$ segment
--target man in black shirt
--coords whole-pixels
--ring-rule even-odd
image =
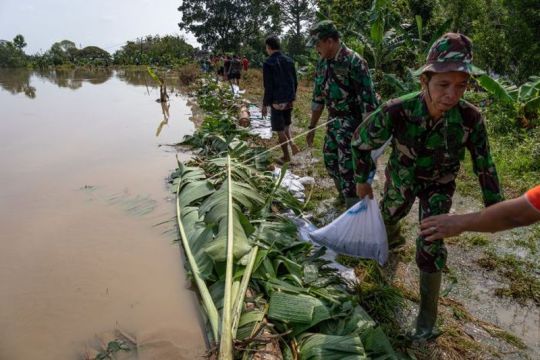
[[[263,71],[264,93],[262,108],[262,115],[266,116],[268,107],[271,106],[271,122],[272,130],[277,132],[279,141],[283,152],[283,157],[276,161],[281,164],[290,161],[288,146],[290,144],[293,155],[300,151],[293,141],[290,128],[292,115],[293,103],[296,97],[296,93],[298,82],[294,63],[291,58],[282,54],[280,50],[280,42],[277,36],[270,36],[265,40],[266,50],[269,56],[263,65]]]
[[[235,54],[231,60],[229,68],[228,76],[229,82],[230,80],[232,84],[236,84],[238,87],[239,85],[239,81],[241,77],[242,63],[239,57]]]

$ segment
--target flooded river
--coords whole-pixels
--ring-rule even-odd
[[[145,71],[52,71],[41,73],[19,70],[1,70],[0,78],[0,359],[62,359],[83,358],[100,350],[99,346],[123,333],[137,343],[129,358],[194,359],[204,353],[204,345],[195,295],[188,288],[174,226],[175,209],[165,179],[176,163],[174,148],[159,145],[175,143],[194,129],[185,97],[171,96],[170,109],[156,102],[159,92]]]

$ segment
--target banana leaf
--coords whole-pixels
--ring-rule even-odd
[[[275,292],[271,295],[268,315],[269,319],[277,320],[286,324],[293,330],[291,335],[295,336],[309,329],[323,321],[331,318],[330,312],[324,303],[320,300],[314,297],[306,295],[289,294],[282,292]]]
[[[493,95],[496,99],[501,101],[505,103],[512,104],[514,101],[514,99],[504,87],[497,81],[493,79],[488,75],[484,74],[476,78],[477,82],[488,92]]]
[[[393,350],[392,346],[387,337],[379,326],[378,327],[370,328],[360,333],[360,337],[363,344],[365,352],[369,359],[376,360],[390,360],[399,359],[397,353]]]
[[[230,223],[228,219],[224,218],[220,220],[218,233],[212,241],[206,246],[205,251],[207,255],[211,257],[214,262],[223,262],[227,260],[228,237],[229,229],[233,230],[235,235],[234,242],[232,246],[232,258],[237,260],[241,258],[250,251],[251,246],[243,226],[239,219],[242,213],[234,212],[233,210],[233,218]]]
[[[226,248],[226,269],[224,299],[222,314],[222,319],[220,345],[218,358],[221,360],[233,360],[233,331],[232,326],[233,288],[233,274],[235,242],[235,231],[238,227],[239,222],[235,222],[235,213],[233,209],[233,195],[230,159],[227,155],[227,179],[226,184],[227,202],[228,206],[226,227],[227,231]]]
[[[519,101],[524,102],[528,102],[533,100],[540,95],[540,78],[532,76],[529,81],[520,86],[518,93],[518,97]]]
[[[301,360],[364,360],[368,359],[365,353],[360,337],[356,336],[340,336],[320,334],[307,334],[299,338],[298,350]]]
[[[198,264],[197,260],[192,253],[190,243],[184,228],[182,208],[180,204],[180,189],[182,186],[181,180],[178,184],[177,193],[177,219],[181,238],[186,256],[189,262],[193,276],[199,290],[203,304],[205,310],[210,323],[214,340],[218,340],[218,330],[219,316],[215,304],[214,304]],[[181,164],[178,160],[179,168],[183,167]]]
[[[531,112],[540,110],[540,96],[538,96],[528,101],[524,104],[524,107],[526,111],[531,111]]]

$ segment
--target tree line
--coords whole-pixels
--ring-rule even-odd
[[[0,40],[0,67],[10,68],[23,67],[34,67],[41,68],[51,66],[71,65],[82,66],[90,65],[95,66],[122,65],[147,65],[168,66],[183,65],[191,60],[196,50],[181,37],[169,35],[163,36],[153,36],[149,35],[136,41],[127,41],[126,44],[112,54],[97,46],[90,46],[78,48],[72,40],[64,40],[54,43],[48,50],[41,54],[28,55],[23,51],[27,44],[23,35],[18,34],[12,41]]]
[[[372,68],[406,77],[407,68],[419,66],[433,38],[444,32],[453,31],[464,33],[474,41],[475,62],[493,74],[507,76],[515,82],[523,83],[532,75],[540,73],[540,3],[536,0],[304,0],[184,0],[178,9],[181,14],[179,28],[192,32],[204,49],[214,52],[240,52],[260,63],[264,58],[264,38],[271,33],[282,36],[285,51],[302,65],[315,61],[315,56],[305,45],[309,28],[314,22],[325,19],[331,19],[337,24],[347,45],[365,56]]]

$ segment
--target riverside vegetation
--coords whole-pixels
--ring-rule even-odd
[[[344,281],[322,256],[325,251],[299,239],[296,227],[282,212],[287,210],[300,215],[303,206],[287,191],[280,187],[281,178],[274,178],[267,169],[268,159],[263,153],[264,149],[250,143],[247,133],[236,126],[234,121],[238,109],[227,85],[204,79],[197,91],[198,104],[205,113],[203,122],[194,135],[187,138],[183,143],[193,146],[195,157],[187,164],[180,164],[172,176],[172,185],[177,194],[177,212],[180,235],[192,276],[199,290],[207,324],[212,353],[221,359],[246,358],[251,354],[266,354],[267,358],[340,359],[399,358],[383,331],[359,304],[352,285]]]

